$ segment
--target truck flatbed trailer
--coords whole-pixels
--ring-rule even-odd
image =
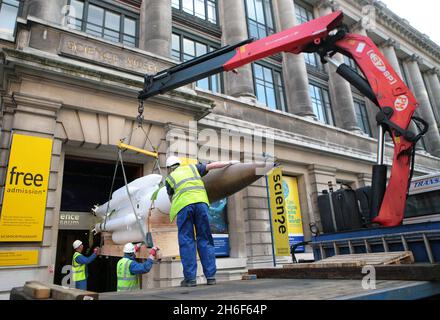
[[[214,286],[201,285],[191,288],[183,288],[179,287],[156,289],[127,293],[99,293],[99,300],[237,300],[324,300],[415,300],[429,298],[440,294],[440,282],[421,281],[377,280],[375,289],[365,290],[362,286],[361,280],[302,279],[257,279],[255,280],[244,280],[221,282]]]

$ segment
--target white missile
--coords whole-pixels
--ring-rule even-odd
[[[95,232],[100,232],[105,231],[112,232],[112,239],[114,243],[120,244],[143,241],[142,234],[139,229],[139,224],[135,215],[127,193],[127,188],[124,186],[113,192],[109,205],[106,203],[93,209],[94,213],[102,218],[102,222],[95,225]],[[263,176],[263,175],[272,168],[261,163],[238,163],[222,169],[211,170],[207,175],[202,178],[205,184],[209,199],[212,202],[225,198],[251,184]],[[171,205],[165,186],[161,187],[154,202],[153,206],[151,206],[151,197],[158,189],[163,178],[159,175],[155,174],[151,174],[135,180],[127,185],[134,206],[135,211],[139,218],[145,234],[147,232],[146,228],[145,218],[151,209],[155,209],[163,214],[169,214]],[[107,213],[107,220],[104,219]],[[106,208],[109,207],[108,214]]]

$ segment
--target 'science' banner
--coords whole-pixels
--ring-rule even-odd
[[[270,204],[271,222],[274,242],[275,256],[289,256],[290,252],[288,230],[288,223],[287,219],[285,198],[284,193],[282,172],[280,168],[274,168],[267,176],[267,186]]]
[[[14,134],[11,147],[4,192],[3,202],[0,220],[0,242],[37,242],[42,241],[48,185],[49,174],[53,141],[50,139],[24,135]]]

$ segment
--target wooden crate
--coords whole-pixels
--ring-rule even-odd
[[[161,213],[153,209],[150,221],[152,238],[154,245],[160,248],[159,254],[161,259],[174,258],[179,256],[177,229],[175,222],[171,223],[169,220],[169,216]],[[103,241],[103,245],[101,249],[101,255],[108,256],[123,257],[123,248],[124,244],[116,244],[112,241],[111,234],[112,233],[102,232]],[[137,258],[148,258],[148,249],[144,246],[142,246],[140,252],[137,253]]]
[[[336,255],[313,263],[303,264],[296,264],[284,265],[285,268],[315,268],[338,267],[359,267],[367,265],[383,265],[406,264],[411,264],[415,262],[412,251],[403,251],[401,252],[386,252],[378,253],[356,254]]]

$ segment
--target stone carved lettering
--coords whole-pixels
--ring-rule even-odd
[[[93,61],[101,64],[110,65],[117,68],[130,70],[143,73],[153,74],[166,67],[165,65],[161,65],[135,54],[121,52],[117,49],[108,48],[104,45],[100,46],[90,41],[69,37],[65,37],[61,39],[60,54],[78,57],[87,60]]]

